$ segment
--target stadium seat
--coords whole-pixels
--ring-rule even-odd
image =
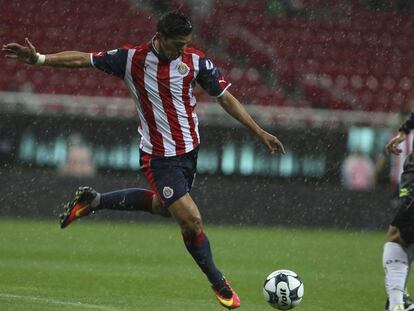
[[[267,105],[271,102],[277,105],[313,105],[317,107],[327,100],[326,107],[332,109],[359,109],[371,111],[393,111],[400,108],[409,97],[413,95],[414,47],[413,16],[408,14],[402,15],[392,11],[371,11],[361,1],[351,0],[341,4],[333,0],[302,0],[303,12],[294,16],[269,14],[266,0],[249,1],[243,0],[238,2],[213,0],[211,12],[201,19],[194,20],[196,32],[194,38],[194,46],[206,51],[233,84],[232,91],[246,102]],[[64,49],[76,49],[86,51],[98,51],[116,48],[126,43],[135,44],[150,39],[153,34],[157,17],[156,12],[139,10],[127,0],[104,0],[92,8],[88,3],[59,0],[45,3],[26,0],[16,1],[3,1],[1,11],[0,34],[4,41],[22,41],[27,35],[40,51],[46,53]],[[96,79],[96,73],[33,68],[2,59],[0,63],[4,72],[0,80],[0,90],[14,90],[30,83],[35,92],[78,94],[101,96],[129,96],[127,91],[116,78],[102,76]],[[331,79],[330,86],[309,85],[304,78],[309,74]],[[287,94],[291,91],[303,89],[302,97],[293,102]],[[341,92],[349,96],[356,105],[332,95]],[[195,94],[199,99],[212,100],[197,87]],[[323,18],[320,12],[332,14],[335,18]],[[274,83],[283,91],[274,92]],[[182,8],[191,11],[191,6]],[[14,26],[17,19],[20,27]]]

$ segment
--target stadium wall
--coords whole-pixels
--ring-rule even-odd
[[[374,229],[385,229],[392,215],[387,183],[380,184],[375,190],[364,192],[345,191],[341,183],[340,169],[344,159],[351,151],[360,149],[368,155],[373,157],[380,152],[389,136],[389,130],[398,118],[392,114],[320,110],[316,110],[270,107],[247,107],[257,121],[282,139],[288,154],[282,156],[270,156],[253,135],[233,122],[218,105],[205,103],[198,106],[198,112],[203,125],[201,129],[202,145],[199,154],[196,185],[192,193],[202,212],[206,223],[240,225],[299,226]],[[58,217],[60,203],[71,199],[72,191],[79,185],[90,185],[102,192],[134,186],[147,187],[147,183],[139,173],[139,157],[137,142],[135,109],[129,99],[54,95],[40,95],[20,93],[0,92],[0,217]],[[73,134],[81,134],[85,147],[93,154],[96,170],[94,177],[78,178],[60,175],[58,170],[66,163],[70,139]],[[117,213],[104,211],[95,216],[100,219],[120,219],[128,221],[154,221],[158,218],[140,213]]]
[[[386,229],[392,213],[387,191],[365,192],[350,192],[329,184],[287,182],[289,181],[277,182],[264,178],[237,178],[204,175],[198,176],[192,194],[199,206],[206,224],[255,225],[309,227],[322,227],[372,229]],[[2,169],[0,173],[0,217],[22,217],[57,218],[60,211],[59,207],[62,202],[70,200],[74,189],[81,185],[90,185],[103,192],[128,187],[148,187],[142,175],[126,174],[107,174],[92,178],[78,178],[59,176],[55,171],[34,169],[21,171]],[[128,221],[158,221],[162,219],[142,213],[102,211],[92,217],[100,219],[114,219]]]

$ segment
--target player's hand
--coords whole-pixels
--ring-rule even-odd
[[[31,43],[28,38],[25,38],[26,45],[24,46],[21,45],[17,43],[10,43],[3,45],[2,49],[3,50],[1,51],[6,53],[5,57],[7,58],[19,60],[29,64],[35,64],[37,61],[38,56],[37,56],[35,47]]]
[[[402,151],[399,147],[398,149],[398,145],[402,142],[407,138],[407,134],[403,132],[399,132],[397,136],[393,137],[388,143],[385,148],[387,149],[385,150],[395,155],[399,155]]]
[[[283,145],[276,136],[273,135],[265,131],[263,131],[263,132],[260,136],[262,140],[272,154],[278,153],[285,154],[285,151]]]

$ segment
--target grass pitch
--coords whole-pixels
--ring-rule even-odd
[[[147,311],[163,310],[174,311],[203,311],[222,310],[210,289],[207,281],[185,249],[176,224],[113,223],[93,221],[92,217],[73,224],[64,230],[59,229],[57,222],[33,220],[0,219],[0,311],[54,310]],[[274,310],[263,301],[262,286],[265,277],[274,270],[284,268],[297,272],[304,282],[305,291],[304,300],[295,310],[318,311],[383,310],[385,301],[381,260],[384,237],[384,232],[353,232],[326,230],[302,230],[269,228],[219,227],[207,226],[206,230],[211,243],[216,263],[229,279],[239,294],[242,302],[241,311]]]

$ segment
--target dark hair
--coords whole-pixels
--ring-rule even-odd
[[[191,22],[182,12],[176,11],[173,11],[166,13],[162,16],[158,22],[157,27],[157,31],[163,35],[170,38],[177,36],[184,36],[188,35],[192,32],[193,28]]]

